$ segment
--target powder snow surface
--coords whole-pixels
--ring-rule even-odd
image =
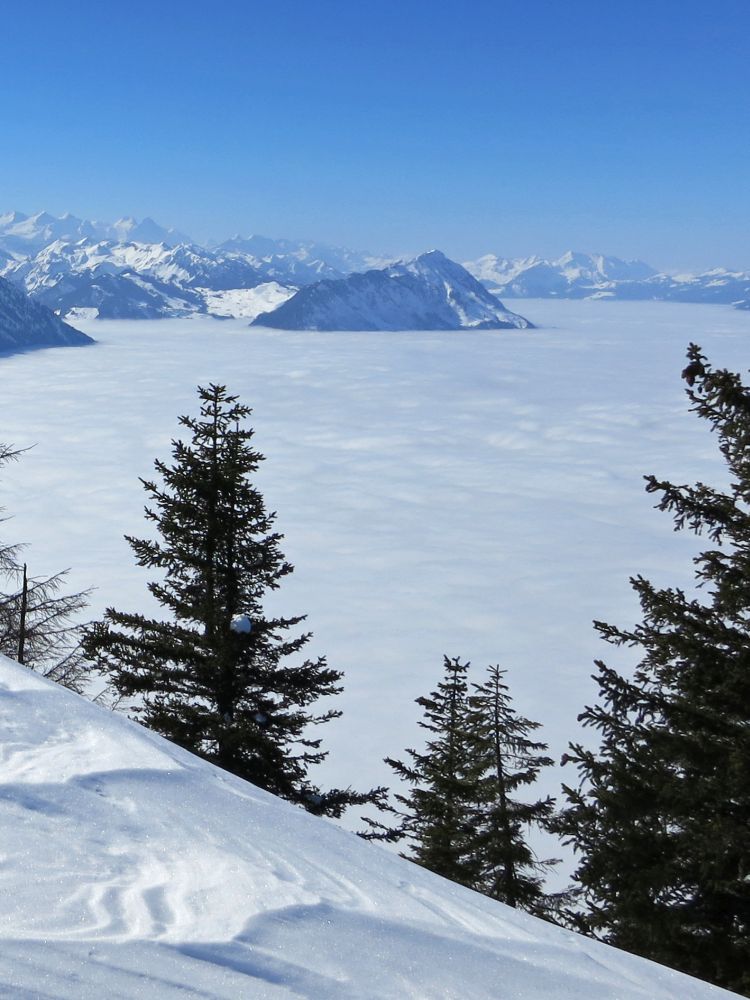
[[[206,764],[116,714],[105,711],[0,656],[0,724],[3,733],[0,796],[0,996],[85,1000],[149,998],[308,998],[312,1000],[512,997],[530,1000],[696,1000],[729,994],[556,928],[445,881]]]

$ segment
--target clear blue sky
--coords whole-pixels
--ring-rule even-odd
[[[0,209],[70,211],[86,217],[151,216],[203,240],[237,232],[318,239],[379,252],[413,252],[436,246],[460,260],[490,251],[508,255],[558,253],[569,247],[637,257],[666,268],[724,265],[750,267],[750,0],[631,0],[627,3],[580,0],[374,0],[242,0],[124,2],[37,0],[7,7],[2,16],[2,70],[4,98],[0,107]]]

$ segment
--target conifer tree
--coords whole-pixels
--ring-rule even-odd
[[[370,839],[407,840],[409,850],[404,856],[445,877],[508,904],[555,920],[566,898],[544,893],[543,876],[555,861],[539,861],[525,839],[530,827],[545,828],[555,804],[550,797],[530,803],[519,801],[517,789],[533,784],[542,768],[553,763],[544,753],[546,745],[529,737],[540,725],[516,715],[500,668],[490,667],[486,682],[472,685],[474,694],[469,694],[467,674],[470,664],[444,657],[444,676],[433,693],[417,699],[425,714],[418,724],[430,734],[423,750],[407,749],[410,762],[385,759],[410,790],[393,796],[397,805],[385,808],[396,818],[392,826],[368,820]]]
[[[470,735],[473,765],[478,774],[474,792],[477,804],[469,848],[478,868],[478,876],[474,888],[490,897],[542,916],[551,916],[557,897],[548,896],[544,889],[544,875],[556,862],[552,860],[539,861],[528,843],[527,836],[530,828],[546,829],[554,808],[554,801],[550,796],[531,802],[519,801],[518,791],[534,784],[541,770],[554,762],[546,755],[547,745],[530,737],[541,725],[517,714],[513,707],[508,687],[503,681],[504,673],[498,666],[489,666],[485,682],[472,685],[473,693],[468,700],[467,731]]]
[[[14,574],[18,568],[18,555],[20,546],[6,543],[0,540],[0,575]],[[0,469],[9,462],[15,461],[21,452],[13,447],[0,442]],[[0,524],[7,522],[8,518],[0,516],[0,520]],[[0,505],[0,515],[4,514],[6,509]]]
[[[639,575],[631,581],[640,603],[643,620],[629,630],[598,622],[595,627],[608,643],[638,649],[641,660],[631,679],[598,661],[599,704],[586,708],[580,719],[600,735],[598,751],[574,743],[565,758],[578,766],[579,784],[564,787],[568,802],[556,825],[580,856],[576,876],[587,910],[584,916],[591,932],[611,943],[746,995],[750,995],[750,391],[735,372],[713,369],[696,345],[690,345],[685,371],[691,407],[716,432],[730,482],[723,490],[701,483],[677,486],[648,475],[646,489],[659,497],[658,509],[672,514],[676,528],[707,535],[710,545],[694,559],[699,596],[689,596],[679,588],[660,589]]]
[[[88,604],[89,591],[68,594],[60,593],[67,575],[66,571],[47,577],[28,577],[26,563],[6,574],[6,580],[13,585],[10,594],[0,594],[0,652],[51,679],[79,693],[83,693],[91,670],[81,646],[83,627],[77,619]]]
[[[380,826],[384,839],[408,841],[408,852],[404,856],[446,878],[470,886],[475,884],[478,874],[477,866],[469,851],[469,840],[473,827],[476,775],[467,728],[467,688],[466,673],[470,664],[444,656],[444,676],[431,695],[415,700],[425,711],[418,725],[430,734],[423,751],[406,749],[410,761],[406,763],[390,758],[385,761],[410,788],[405,794],[395,794],[398,807],[391,810],[398,818],[396,825],[390,829]]]
[[[166,619],[108,609],[103,620],[88,631],[85,647],[122,696],[138,699],[134,709],[142,722],[187,749],[269,791],[318,813],[338,816],[348,804],[369,801],[371,795],[336,789],[323,793],[308,777],[308,770],[327,756],[309,728],[336,718],[341,712],[328,707],[316,713],[310,708],[318,699],[339,693],[342,674],[328,666],[324,658],[289,664],[309,640],[309,633],[292,634],[304,617],[271,617],[264,612],[263,599],[293,570],[280,551],[281,535],[273,530],[275,514],[267,511],[261,493],[250,481],[264,457],[252,447],[253,430],[245,425],[251,410],[219,384],[199,389],[200,415],[179,418],[189,440],[172,442],[172,465],[156,460],[157,481],[142,481],[150,501],[145,514],[156,530],[156,538],[127,537],[139,565],[160,571],[161,578],[148,584],[150,592],[167,613]]]

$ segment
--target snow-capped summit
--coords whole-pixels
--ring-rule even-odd
[[[43,211],[29,216],[14,211],[0,217],[0,248],[15,254],[34,255],[55,240],[73,241],[83,238],[94,238],[97,234],[97,224],[76,217],[68,213],[59,218]]]
[[[449,997],[494,1000],[499,993],[528,1000],[730,1000],[731,994],[519,912],[437,876],[214,767],[121,716],[95,705],[0,655],[0,720],[6,752],[0,777],[0,827],[3,891],[0,895],[0,990],[4,996],[85,1000],[138,997],[142,1000],[237,1000],[240,996],[262,1000],[346,1000],[437,1000]]]
[[[188,237],[174,229],[163,227],[148,218],[139,223],[133,218],[120,219],[115,224],[81,219],[68,212],[59,217],[43,211],[30,216],[17,212],[9,212],[0,216],[0,249],[31,257],[55,241],[76,242],[82,239],[97,241],[110,240],[149,243],[164,243],[171,246],[184,242],[190,242]]]
[[[619,258],[597,254],[580,253],[570,250],[551,263],[554,268],[558,269],[572,281],[579,279],[594,281],[598,279],[606,281],[625,281],[646,279],[657,273],[654,268],[640,260],[623,260]]]
[[[259,259],[266,259],[278,254],[296,253],[300,251],[301,245],[293,241],[281,239],[273,239],[256,233],[245,238],[240,234],[236,234],[219,245],[221,249],[244,253]]]
[[[0,231],[5,229],[24,221],[28,218],[24,213],[14,211],[4,213],[0,213]]]
[[[132,217],[123,217],[108,228],[110,238],[123,242],[130,242],[152,244],[162,244],[170,247],[174,247],[180,244],[192,242],[187,235],[171,227],[163,227],[148,216],[140,222]]]
[[[522,317],[511,312],[465,269],[436,249],[410,260],[336,280],[325,280],[304,288],[272,312],[261,314],[254,324],[289,329],[332,330],[438,330],[528,328],[532,325]]]

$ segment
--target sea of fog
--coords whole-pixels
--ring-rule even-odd
[[[297,568],[274,597],[274,609],[288,615],[305,614],[314,637],[307,649],[345,671],[345,693],[336,701],[344,716],[320,732],[331,756],[319,773],[320,781],[362,787],[391,780],[382,758],[421,742],[415,698],[430,691],[440,677],[443,653],[471,660],[477,681],[489,662],[505,666],[518,711],[540,722],[555,758],[578,733],[576,714],[597,695],[590,677],[596,656],[627,667],[633,654],[609,649],[595,636],[591,619],[632,623],[638,610],[627,578],[640,573],[661,584],[690,587],[696,539],[673,532],[670,520],[643,491],[643,475],[651,472],[678,482],[724,480],[715,440],[689,409],[680,375],[688,342],[698,341],[718,367],[750,368],[750,314],[708,305],[520,300],[512,304],[539,327],[521,332],[311,333],[249,329],[243,321],[89,322],[81,326],[99,342],[91,348],[47,350],[0,358],[0,440],[31,449],[0,477],[0,502],[13,517],[0,530],[5,541],[26,541],[30,573],[49,573],[69,566],[71,587],[93,587],[91,617],[111,605],[124,610],[149,609],[148,572],[137,567],[122,535],[146,533],[140,477],[150,477],[154,457],[168,458],[179,414],[196,412],[195,386],[222,382],[252,407],[257,447],[267,456],[257,480],[285,538],[284,551]],[[559,775],[549,774],[543,788],[556,792]]]

